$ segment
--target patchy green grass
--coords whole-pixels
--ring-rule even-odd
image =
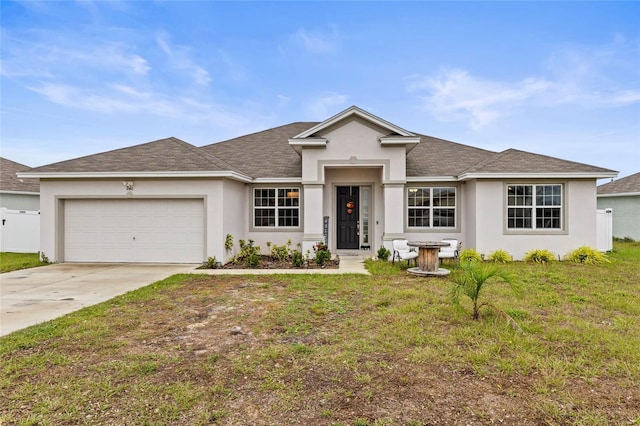
[[[38,253],[22,253],[0,252],[0,272],[6,272],[46,265],[47,263],[41,261]]]
[[[492,304],[476,322],[470,318],[470,303],[459,308],[451,303],[452,279],[415,277],[405,273],[406,266],[377,261],[366,262],[373,276],[347,275],[212,276],[178,275],[95,306],[0,338],[0,424],[222,424],[416,425],[429,424],[572,424],[595,425],[640,423],[640,326],[640,243],[618,243],[603,266],[558,262],[546,264],[515,262],[499,266],[518,279],[519,298],[506,286],[488,285],[482,296]],[[518,323],[523,333],[514,331],[500,314],[501,310]]]

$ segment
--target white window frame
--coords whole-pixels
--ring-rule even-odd
[[[301,188],[288,186],[286,187],[263,187],[261,186],[252,188],[252,228],[258,230],[299,229],[301,225]],[[259,210],[273,210],[274,214],[274,225],[256,225],[256,212]],[[281,217],[280,216],[284,210],[297,210],[297,225],[279,225]],[[256,203],[257,197],[257,191],[269,191],[274,190],[274,205],[257,205],[261,203]],[[292,205],[280,204],[281,200],[293,199],[297,198],[297,205]],[[288,197],[287,193],[298,193],[297,197]],[[280,191],[284,191],[284,196],[279,195]]]
[[[405,211],[406,219],[406,228],[414,230],[419,229],[444,230],[451,230],[457,228],[458,212],[458,188],[454,186],[415,186],[406,187],[406,207]],[[453,190],[454,194],[454,206],[434,206],[434,191],[439,189]],[[419,226],[410,224],[409,210],[414,209],[429,210],[429,222],[428,226]],[[434,226],[434,210],[453,210],[453,226]],[[429,206],[411,206],[409,202],[410,196],[413,190],[429,191]]]
[[[564,230],[564,216],[565,188],[563,184],[559,183],[514,183],[505,185],[505,202],[506,206],[505,223],[506,230],[512,232],[526,231],[545,232],[555,232]],[[557,218],[559,222],[559,227],[538,227],[538,209],[557,209],[558,213]],[[530,204],[510,204],[511,199],[509,193],[512,187],[531,187]],[[531,219],[531,227],[526,227],[510,226],[510,211],[517,209],[529,210],[531,214],[527,217]],[[553,199],[555,195],[560,197],[559,204],[539,204],[538,199],[537,190],[541,187],[557,187],[560,189],[559,194],[544,194],[543,197],[549,198]],[[520,202],[526,201],[521,198]]]

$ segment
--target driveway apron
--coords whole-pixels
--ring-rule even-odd
[[[0,274],[0,336],[39,323],[53,319],[82,308],[108,300],[116,296],[166,278],[174,274],[191,272],[199,265],[171,264],[85,264],[61,263]]]

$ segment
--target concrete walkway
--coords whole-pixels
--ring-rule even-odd
[[[198,270],[195,265],[127,264],[88,264],[62,263],[0,274],[0,337],[17,330],[62,316],[69,313],[110,299],[126,292],[140,288],[178,273],[223,275],[280,274],[369,274],[364,265],[364,256],[341,256],[339,269],[236,269]]]

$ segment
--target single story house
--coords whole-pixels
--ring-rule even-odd
[[[598,209],[604,209],[611,208],[613,217],[613,236],[620,238],[630,238],[640,242],[640,172],[602,185],[597,187],[597,205]]]
[[[33,179],[19,179],[15,173],[29,170],[31,167],[0,157],[0,208],[5,208],[14,210],[39,211],[39,184],[37,180]]]
[[[97,262],[200,262],[212,256],[224,261],[234,254],[225,250],[225,237],[231,234],[236,242],[251,239],[265,251],[267,242],[280,245],[291,239],[294,248],[299,244],[304,253],[325,238],[331,251],[391,248],[393,239],[434,240],[455,236],[464,246],[486,254],[501,248],[520,259],[529,249],[546,248],[561,255],[582,245],[596,245],[596,180],[615,177],[617,171],[513,149],[495,152],[411,132],[359,108],[353,106],[321,122],[297,122],[198,148],[174,137],[34,168],[19,176],[40,179],[42,224],[41,249],[52,261]]]

